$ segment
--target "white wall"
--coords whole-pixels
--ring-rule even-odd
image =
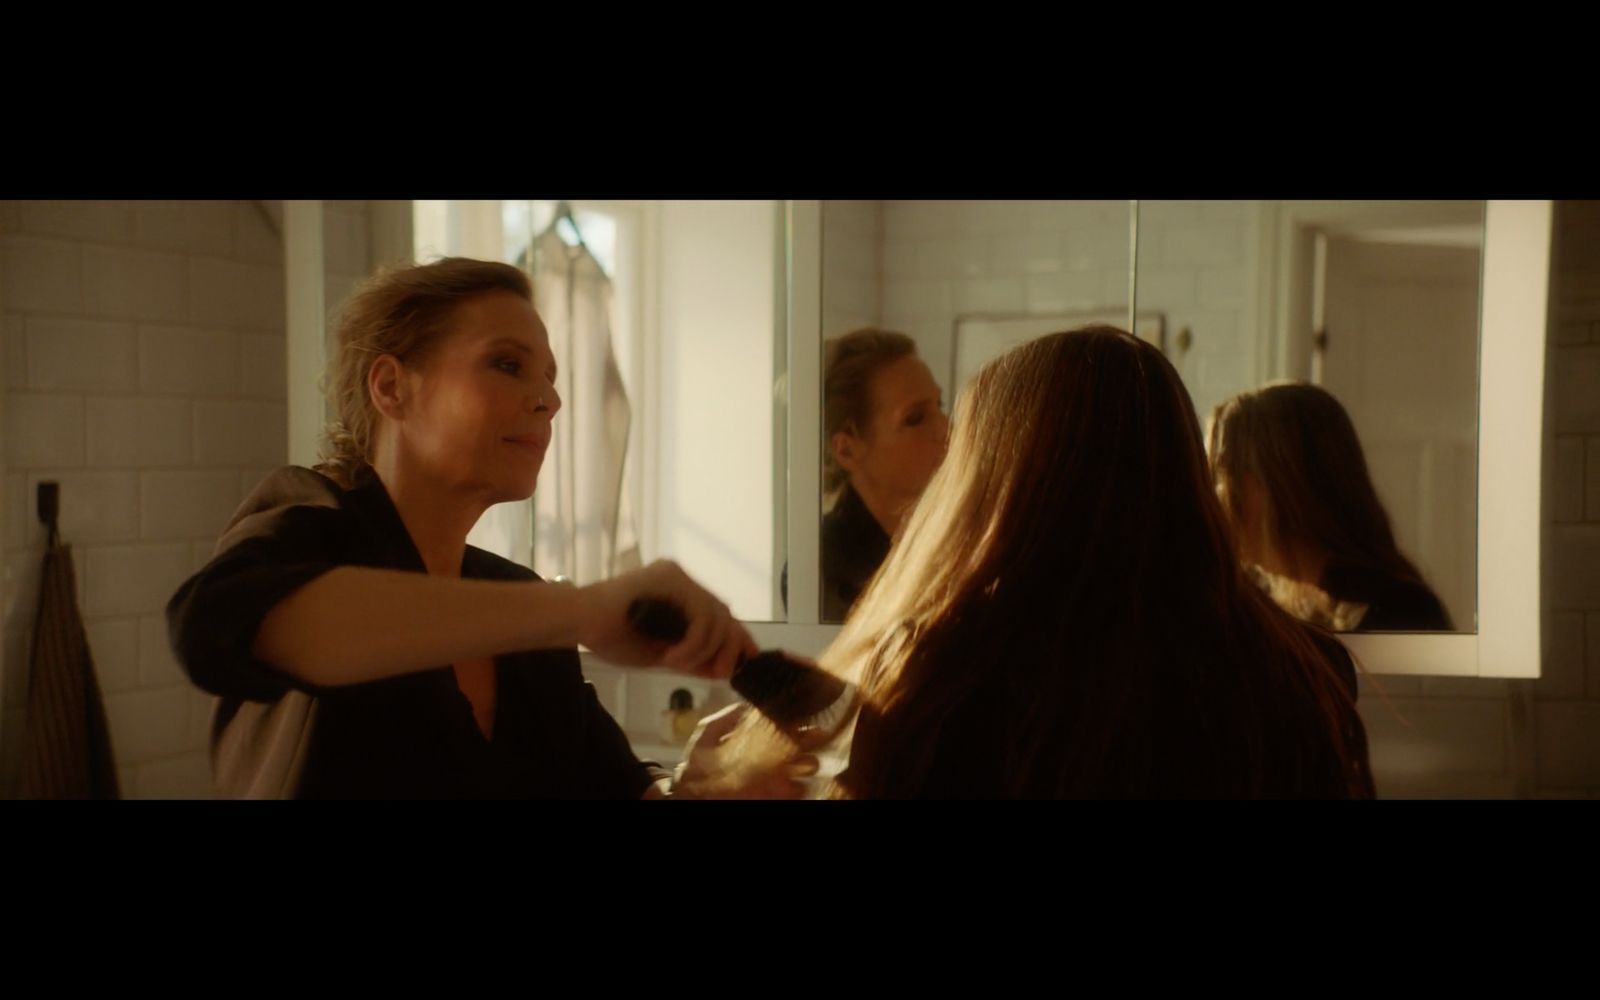
[[[823,276],[822,299],[822,335],[825,339],[838,337],[860,328],[879,325],[881,321],[882,202],[852,200],[822,202]]]
[[[885,327],[912,335],[949,402],[955,401],[951,384],[952,333],[957,315],[1007,313],[1073,313],[1127,307],[1130,269],[1130,205],[1125,201],[882,201],[881,322]]]
[[[771,201],[661,202],[658,253],[658,385],[655,414],[659,445],[656,534],[659,551],[647,555],[673,558],[731,605],[735,615],[752,621],[773,618],[772,583],[772,435],[777,213]]]
[[[1183,377],[1202,424],[1216,404],[1263,381],[1257,368],[1259,326],[1257,304],[1263,291],[1259,275],[1262,259],[1260,203],[1248,201],[1141,201],[1139,208],[1139,269],[1137,295],[1139,313],[1158,312],[1164,315],[1169,342],[1168,355]],[[1185,328],[1192,334],[1192,346],[1183,351],[1174,341]]]

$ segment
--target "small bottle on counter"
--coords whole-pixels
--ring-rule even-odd
[[[688,690],[680,688],[674,690],[670,696],[668,708],[663,712],[662,736],[669,743],[675,746],[685,745],[697,726],[702,714],[695,710],[693,694]]]

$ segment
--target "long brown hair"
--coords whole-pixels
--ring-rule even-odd
[[[964,794],[1061,797],[1363,796],[1370,793],[1361,725],[1349,690],[1311,628],[1293,620],[1245,580],[1213,490],[1194,409],[1177,373],[1159,351],[1118,329],[1097,327],[1033,340],[981,370],[959,405],[949,453],[822,665],[860,683],[864,707],[836,793],[852,797],[908,797],[937,793],[943,764],[988,760],[993,766],[964,787]],[[752,722],[750,734],[772,731]]]
[[[1322,580],[1304,579],[1304,571],[1297,571],[1276,590],[1280,599],[1304,617],[1317,616],[1312,595],[1295,591],[1294,583],[1333,588],[1327,596],[1335,601],[1358,600],[1361,595],[1339,593],[1330,581],[1351,575],[1385,579],[1431,592],[1418,568],[1399,550],[1388,515],[1374,487],[1354,423],[1336,398],[1321,387],[1297,382],[1279,382],[1234,396],[1213,409],[1208,434],[1209,461],[1226,511],[1241,535],[1256,528],[1244,522],[1244,482],[1258,483],[1264,504],[1264,541],[1286,562],[1308,547],[1323,556],[1328,572]]]
[[[523,272],[508,264],[464,258],[446,258],[424,265],[399,265],[382,270],[367,281],[345,305],[336,332],[336,348],[325,377],[325,391],[334,414],[325,431],[319,470],[347,488],[368,468],[378,414],[368,394],[367,377],[374,360],[383,355],[392,355],[405,364],[417,364],[448,327],[457,306],[471,297],[494,291],[508,291],[532,302],[531,282]]]

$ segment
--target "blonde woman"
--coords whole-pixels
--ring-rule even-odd
[[[579,643],[619,664],[665,666],[704,677],[724,678],[755,643],[722,603],[668,561],[580,589],[543,583],[529,570],[466,544],[467,533],[488,507],[532,495],[562,402],[555,390],[556,361],[523,273],[507,265],[456,258],[388,271],[369,282],[345,308],[329,376],[334,422],[318,468],[285,468],[269,476],[237,512],[210,563],[183,585],[167,607],[173,648],[194,683],[221,699],[213,733],[213,761],[222,790],[234,795],[311,798],[653,798],[675,793],[667,771],[638,759],[579,671]],[[625,619],[630,602],[642,597],[664,598],[682,609],[690,623],[686,636],[670,648],[635,635]],[[780,767],[726,792],[786,796],[797,788]]]

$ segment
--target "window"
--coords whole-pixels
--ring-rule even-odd
[[[548,325],[564,379],[583,376],[586,339],[605,326],[630,413],[615,532],[598,515],[608,505],[593,473],[603,450],[598,378],[561,386],[566,405],[556,425],[568,434],[566,451],[554,445],[533,502],[492,508],[468,540],[551,576],[561,574],[581,584],[656,558],[674,558],[748,621],[770,621],[783,615],[776,584],[784,562],[775,513],[785,478],[773,461],[780,414],[774,402],[775,377],[784,365],[777,344],[785,310],[780,203],[741,201],[685,202],[569,202],[570,219],[548,201],[414,202],[415,257],[422,262],[445,255],[480,256],[536,269],[549,258],[552,233],[575,259],[585,248],[603,276],[604,292],[590,296],[605,317],[578,308],[575,323],[549,281],[535,276],[537,304]],[[578,281],[584,296],[595,290]]]

